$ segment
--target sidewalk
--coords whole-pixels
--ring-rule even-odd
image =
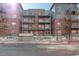
[[[0,43],[7,44],[23,44],[21,43],[26,44],[42,44],[53,45],[51,44],[56,45],[78,45],[79,43],[79,41],[41,41],[43,40],[37,41],[18,41],[14,40],[16,41],[0,41]]]
[[[79,40],[57,40],[49,39],[48,41],[48,37],[46,40],[45,37],[43,41],[40,37],[40,39],[34,39],[26,40],[29,38],[25,39],[27,38],[24,38],[25,40],[20,41],[17,36],[11,36],[13,37],[10,36],[8,37],[0,37],[0,43],[9,44],[22,44],[20,43],[29,44],[45,44],[52,45],[50,44],[57,45],[70,45],[79,44]]]

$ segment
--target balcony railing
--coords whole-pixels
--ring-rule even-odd
[[[40,20],[39,18],[39,23],[50,23],[50,20],[49,19],[45,20]]]
[[[79,24],[75,23],[77,24],[72,24],[71,28],[79,28]]]
[[[22,20],[23,23],[34,23],[34,20],[31,20],[27,19],[29,20],[25,19],[27,20]]]
[[[71,19],[74,20],[78,20],[79,19],[79,15],[71,15]]]

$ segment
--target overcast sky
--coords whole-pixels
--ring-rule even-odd
[[[50,3],[22,3],[23,8],[24,10],[27,9],[44,9],[49,10],[50,9],[52,4]]]

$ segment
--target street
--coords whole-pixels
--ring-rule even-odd
[[[48,46],[55,46],[56,47],[56,45],[41,45],[41,44],[0,44],[0,56],[68,56],[71,55],[72,56],[72,55],[79,55],[79,51],[78,51],[79,49],[78,50],[66,50],[66,49],[58,49],[60,46],[58,47],[58,45],[57,46],[58,48],[54,49],[53,48],[51,49],[50,48],[49,49],[44,47],[48,47]],[[72,47],[71,48],[72,48]]]

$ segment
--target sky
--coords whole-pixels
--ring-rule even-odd
[[[49,10],[50,9],[52,4],[50,3],[21,3],[24,10],[29,9],[42,9]]]

